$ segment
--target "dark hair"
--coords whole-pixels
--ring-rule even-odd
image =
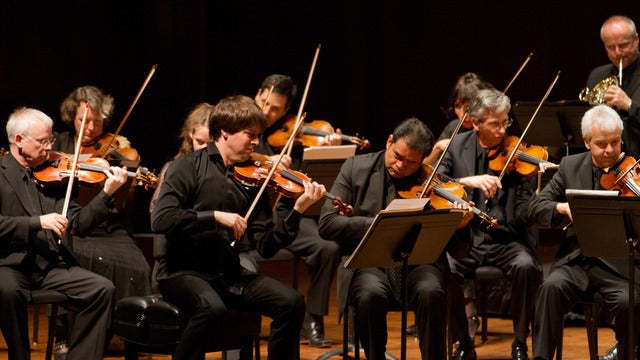
[[[413,117],[405,120],[396,127],[392,135],[392,142],[395,142],[402,138],[404,141],[411,150],[419,152],[426,156],[431,152],[434,144],[434,136],[426,124],[417,118]]]
[[[231,134],[247,129],[257,124],[260,128],[260,132],[263,132],[266,127],[267,120],[265,116],[253,99],[243,95],[236,95],[221,99],[215,106],[209,118],[209,131],[213,141],[215,141],[221,136],[221,130],[225,130]]]
[[[268,91],[273,85],[273,92],[287,97],[287,106],[290,106],[295,99],[297,95],[297,86],[289,76],[280,74],[272,74],[265,78],[262,83],[260,89]]]
[[[455,108],[456,100],[470,100],[475,97],[478,91],[484,89],[494,89],[493,85],[483,79],[482,76],[472,72],[468,72],[460,76],[457,80],[449,95],[448,102],[447,117],[451,119],[456,119]]]

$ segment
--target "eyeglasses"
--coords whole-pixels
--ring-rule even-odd
[[[55,143],[56,139],[55,137],[46,138],[40,139],[35,139],[27,135],[23,135],[27,138],[38,143],[40,147],[41,146],[52,145]]]
[[[511,118],[507,118],[509,119],[506,119],[501,122],[494,122],[496,121],[488,122],[483,122],[483,124],[492,130],[497,130],[500,128],[507,128],[512,125],[513,121],[513,119]]]

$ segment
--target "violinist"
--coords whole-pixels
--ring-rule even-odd
[[[434,142],[432,133],[424,123],[416,118],[410,118],[399,124],[388,138],[385,150],[356,156],[345,161],[330,191],[354,207],[353,217],[341,216],[329,201],[324,203],[319,222],[320,236],[338,242],[344,255],[352,254],[377,214],[393,200],[400,197],[399,191],[414,184],[420,172],[425,156],[430,153]],[[359,334],[367,359],[384,359],[387,339],[387,311],[401,306],[400,279],[399,267],[389,268],[368,268],[349,270],[340,265],[337,280],[339,316],[342,316],[347,305],[352,305],[356,308],[354,324]],[[446,342],[447,308],[447,283],[450,276],[447,253],[455,255],[460,247],[466,248],[468,236],[468,215],[461,224],[461,228],[448,244],[446,250],[433,265],[410,266],[407,280],[408,306],[415,314],[422,359],[447,359]],[[351,299],[351,304],[347,304],[347,299]]]
[[[45,166],[54,141],[52,129],[53,120],[41,111],[30,108],[20,108],[12,113],[6,126],[10,147],[10,154],[0,158],[0,235],[0,287],[1,307],[0,326],[8,348],[8,359],[30,360],[30,343],[28,335],[27,304],[30,300],[30,290],[47,289],[60,291],[67,295],[71,307],[78,310],[69,338],[68,355],[70,359],[103,359],[115,286],[109,279],[80,267],[69,249],[71,235],[82,236],[88,233],[115,210],[112,203],[113,195],[127,180],[126,170],[118,167],[110,167],[102,190],[90,203],[82,207],[72,200],[68,202],[67,218],[62,215],[66,202],[65,187],[43,186],[34,182],[33,171]]]
[[[302,337],[308,340],[308,345],[312,347],[327,347],[331,345],[330,341],[326,339],[324,332],[324,317],[329,313],[329,299],[333,278],[339,262],[339,246],[334,242],[323,239],[318,233],[317,218],[302,216],[300,230],[297,237],[287,248],[307,263],[310,274],[310,283],[307,294],[307,309],[302,331]],[[272,160],[277,157],[276,152],[267,141],[267,135],[279,129],[280,123],[285,117],[296,98],[297,86],[289,76],[278,74],[274,74],[265,78],[255,97],[256,103],[262,108],[267,120],[267,128],[255,150],[258,153],[272,156]],[[303,150],[302,146],[294,146],[290,157],[286,155],[284,159],[285,166],[298,171],[301,165]],[[292,199],[281,198],[278,206],[280,210],[291,209],[293,203]],[[342,141],[337,133],[326,138],[326,144],[339,145]]]
[[[473,130],[473,121],[468,117],[464,118],[469,101],[479,90],[487,88],[494,88],[491,84],[483,79],[480,75],[472,72],[468,72],[459,77],[456,82],[449,95],[448,102],[448,107],[445,111],[448,119],[453,119],[448,122],[438,138],[431,153],[425,160],[425,164],[431,165],[435,164],[443,152],[460,120],[465,118],[459,132],[460,133]]]
[[[536,359],[552,359],[559,339],[558,335],[563,325],[563,316],[578,302],[589,298],[594,291],[600,293],[605,305],[615,318],[613,327],[619,346],[613,348],[607,356],[600,359],[631,359],[635,357],[627,353],[629,337],[628,330],[629,287],[628,280],[629,271],[627,260],[585,257],[581,253],[579,243],[574,228],[570,226],[555,257],[551,272],[545,279],[539,289],[536,297],[535,330],[533,337],[533,351]],[[624,123],[616,111],[605,105],[598,105],[587,111],[582,118],[581,126],[582,136],[585,146],[590,151],[563,157],[557,172],[537,197],[532,198],[528,213],[540,226],[559,227],[573,218],[565,194],[565,189],[577,189],[592,190],[601,189],[601,178],[605,169],[614,166],[620,158]],[[640,294],[636,283],[634,323],[638,324],[640,320]],[[637,339],[638,326],[631,338]],[[636,274],[636,282],[640,279]]]
[[[609,86],[606,90],[603,99],[606,105],[614,107],[626,124],[622,133],[622,149],[626,154],[638,159],[640,155],[640,65],[639,39],[636,26],[633,20],[626,16],[620,15],[613,15],[602,24],[600,31],[600,37],[602,41],[610,63],[594,68],[588,76],[586,86],[591,89],[599,82],[605,78],[612,75],[622,79],[622,84]]]
[[[295,201],[293,209],[284,216],[274,216],[267,197],[263,195],[248,220],[243,219],[258,191],[255,187],[246,187],[234,177],[233,165],[249,160],[267,121],[261,110],[251,98],[244,96],[231,96],[219,101],[211,114],[209,124],[212,141],[204,149],[184,155],[174,160],[168,168],[155,206],[151,215],[152,231],[166,235],[166,255],[161,266],[168,270],[166,278],[157,280],[163,297],[191,316],[173,355],[177,359],[195,359],[204,357],[206,340],[217,332],[217,317],[229,309],[237,309],[259,313],[272,319],[269,343],[269,359],[295,360],[299,355],[298,345],[305,305],[301,294],[278,281],[244,269],[240,265],[237,250],[231,243],[246,236],[264,258],[268,258],[293,241],[298,231],[301,214],[324,194],[324,186],[308,182],[304,183],[305,192]]]
[[[132,237],[130,230],[131,226],[130,215],[133,190],[135,186],[135,180],[130,180],[127,186],[123,186],[114,198],[115,204],[119,211],[84,236],[74,236],[73,251],[81,266],[109,278],[116,285],[115,300],[130,296],[151,294],[151,270],[141,250]],[[92,152],[95,144],[107,134],[106,129],[109,125],[114,108],[114,99],[95,86],[83,86],[75,89],[62,101],[60,108],[62,121],[69,130],[53,134],[56,139],[52,150],[70,154],[75,152],[74,142],[80,137],[82,149]],[[81,204],[91,201],[96,195],[97,186],[84,183],[80,183],[76,200]],[[57,330],[56,351],[64,351],[65,334],[63,321],[59,321],[62,325]],[[89,106],[86,117],[84,134],[78,134],[87,103]],[[128,140],[118,135],[118,146],[130,147]]]
[[[454,271],[464,275],[471,274],[480,265],[492,265],[500,267],[511,282],[511,310],[514,326],[514,340],[512,344],[511,355],[513,359],[528,359],[526,340],[530,330],[529,324],[533,314],[533,300],[542,275],[542,269],[535,252],[535,236],[537,229],[526,222],[526,206],[535,186],[534,182],[514,171],[500,180],[488,165],[488,150],[501,146],[505,137],[506,129],[511,123],[509,116],[510,100],[504,93],[494,89],[482,89],[469,101],[467,112],[473,123],[474,130],[455,136],[437,171],[443,175],[455,179],[467,189],[469,199],[481,210],[491,215],[498,220],[498,228],[483,229],[480,223],[474,219],[471,224],[473,246],[468,256],[456,262]],[[454,359],[464,359],[475,353],[473,340],[469,338],[466,322],[452,325],[454,333],[467,333],[458,345]],[[463,306],[454,302],[453,311],[464,312]],[[454,316],[454,319],[465,318]]]

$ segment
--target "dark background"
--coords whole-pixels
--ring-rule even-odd
[[[386,137],[398,122],[409,116],[418,116],[438,135],[446,122],[440,108],[446,106],[448,93],[456,78],[464,72],[476,71],[502,90],[531,51],[534,57],[507,93],[513,101],[540,101],[558,71],[561,75],[548,101],[575,99],[592,67],[608,62],[598,32],[603,21],[612,14],[623,13],[640,22],[638,3],[615,1],[586,4],[558,1],[338,1],[221,1],[190,0],[94,1],[3,1],[0,5],[0,117],[4,123],[12,110],[19,106],[37,107],[59,121],[59,104],[70,91],[81,85],[96,85],[116,98],[116,111],[109,131],[114,131],[128,110],[153,64],[158,64],[158,68],[120,133],[129,138],[142,156],[142,165],[157,170],[177,151],[177,131],[190,108],[202,100],[212,103],[231,94],[254,95],[264,76],[275,72],[290,74],[303,92],[317,44],[322,45],[305,108],[309,119],[324,119],[351,135],[358,134],[371,140],[373,150],[382,149]],[[297,113],[298,102],[291,109]]]

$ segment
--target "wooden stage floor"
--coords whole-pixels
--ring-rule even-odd
[[[480,332],[476,337],[478,359],[510,359],[510,348],[513,334],[511,321],[498,318],[489,318],[489,341],[485,344],[480,344]],[[331,301],[330,314],[325,318],[326,336],[334,344],[332,348],[318,349],[307,346],[305,341],[301,340],[301,360],[313,360],[328,351],[341,347],[342,341],[342,325],[337,324],[337,314],[334,283]],[[588,351],[585,327],[566,327],[564,333],[563,358],[567,360],[578,359],[588,359]],[[389,340],[387,346],[387,352],[400,359],[400,313],[393,312],[389,314],[388,321],[389,329]],[[47,330],[46,307],[40,310],[40,343],[33,347],[32,360],[43,360],[46,343]],[[290,275],[283,275],[279,273],[287,273],[290,267],[285,264],[269,264],[262,267],[264,272],[286,283],[291,284]],[[604,354],[615,342],[613,331],[609,328],[600,328],[598,333],[599,341],[599,353]],[[111,344],[105,359],[124,359],[121,350],[122,344],[115,339]],[[407,347],[407,359],[420,359],[417,340],[408,336]],[[304,293],[307,285],[306,268],[301,265],[300,284],[300,290]],[[0,343],[0,359],[7,359],[7,350],[3,337]],[[261,340],[261,359],[267,359],[266,340]],[[264,318],[262,334],[268,334],[269,328],[269,319]],[[221,359],[221,355],[217,353],[207,354],[206,359]],[[154,355],[151,359],[168,360],[170,356]],[[409,313],[409,324],[413,323],[413,315]],[[527,341],[531,350],[531,337]],[[331,359],[339,359],[342,357],[334,357]],[[277,271],[283,268],[287,271]]]

